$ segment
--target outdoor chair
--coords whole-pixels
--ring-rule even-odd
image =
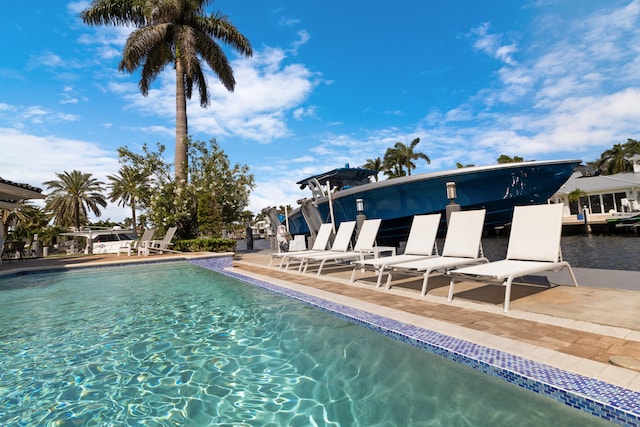
[[[509,239],[506,259],[489,263],[452,270],[447,273],[451,276],[448,298],[448,302],[452,301],[454,293],[454,287],[456,280],[479,280],[500,281],[505,288],[505,295],[503,309],[506,313],[509,309],[512,283],[514,279],[535,273],[546,271],[557,271],[567,268],[575,287],[579,286],[570,264],[562,259],[560,244],[562,227],[563,204],[549,204],[547,205],[515,206]]]
[[[168,247],[172,244],[171,241],[178,227],[170,227],[167,231],[165,235],[162,240],[152,240],[147,243],[144,248],[139,248],[138,251],[139,256],[141,253],[145,256],[148,256],[152,252],[156,252],[160,253],[167,252],[178,252],[169,249]]]
[[[118,250],[118,257],[122,252],[126,252],[128,256],[131,256],[132,251],[137,251],[140,255],[140,252],[146,250],[147,244],[148,246],[152,239],[155,232],[155,228],[151,228],[144,231],[140,239],[135,241],[123,241]]]
[[[457,211],[452,211],[445,238],[442,255],[408,262],[388,264],[389,272],[387,277],[386,290],[390,289],[394,272],[413,274],[417,273],[423,275],[423,282],[421,292],[422,297],[426,294],[429,278],[432,272],[440,270],[447,270],[461,266],[489,262],[483,255],[481,240],[486,210]]]
[[[414,216],[405,248],[404,253],[399,255],[353,261],[353,269],[350,281],[354,282],[357,269],[363,270],[370,269],[377,271],[377,282],[376,286],[380,288],[382,276],[387,265],[395,263],[406,262],[414,260],[422,259],[438,255],[436,240],[437,233],[441,218],[441,214],[420,215]]]
[[[274,259],[276,258],[280,258],[279,268],[282,268],[285,264],[287,269],[292,256],[314,253],[318,253],[326,250],[329,245],[331,236],[333,235],[333,225],[329,223],[321,225],[316,236],[314,243],[311,249],[298,251],[280,252],[272,253],[270,258],[269,267],[271,266]]]
[[[381,219],[370,219],[364,221],[355,244],[352,251],[348,251],[346,247],[344,251],[332,251],[332,253],[313,255],[305,257],[300,263],[304,265],[303,272],[306,272],[310,264],[315,263],[319,263],[317,274],[319,277],[326,262],[343,262],[355,259],[363,259],[366,253],[375,246],[376,239],[381,223]]]
[[[303,253],[296,255],[292,255],[287,259],[291,260],[295,260],[299,261],[298,272],[302,272],[305,265],[305,261],[306,257],[311,257],[315,255],[324,255],[334,253],[346,253],[350,248],[352,236],[356,226],[356,221],[345,221],[340,224],[332,245],[328,251],[323,251],[319,253]]]

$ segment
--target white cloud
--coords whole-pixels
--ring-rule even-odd
[[[79,14],[90,6],[91,2],[87,0],[80,0],[82,1],[71,2],[67,4],[67,8],[69,11],[75,15]]]
[[[311,37],[309,33],[305,30],[301,30],[297,32],[298,39],[294,41],[293,45],[293,49],[294,53],[297,53],[298,48],[306,44],[307,44]]]
[[[293,113],[308,97],[316,85],[320,82],[320,78],[301,64],[282,64],[286,58],[285,50],[268,48],[261,52],[256,52],[252,58],[240,58],[232,62],[236,84],[234,92],[228,92],[219,82],[216,76],[209,74],[210,105],[206,108],[200,108],[197,92],[188,104],[189,126],[189,133],[203,133],[217,137],[222,136],[236,137],[263,143],[268,143],[276,139],[285,137],[291,134],[286,122],[286,112],[290,111],[299,118],[303,116],[309,117],[315,114],[316,108],[312,107],[297,113]],[[138,87],[132,83],[110,82],[107,87],[114,93],[130,101],[130,108],[134,108],[148,115],[174,119],[175,105],[175,76],[173,70],[165,70],[158,78],[155,88],[150,90],[146,98],[140,95]]]
[[[92,173],[94,177],[103,182],[107,182],[106,176],[114,173],[120,168],[115,151],[107,151],[102,149],[96,144],[83,141],[52,136],[44,136],[22,131],[18,129],[0,128],[0,149],[3,153],[2,160],[2,178],[17,182],[26,183],[42,189],[44,194],[48,194],[43,182],[56,179],[56,173],[61,173],[65,171],[78,170]],[[130,215],[130,210],[121,208],[110,203],[100,219],[112,218],[112,220],[119,221]]]
[[[516,63],[512,56],[517,50],[516,44],[501,44],[501,36],[496,34],[490,34],[489,31],[490,23],[484,23],[476,28],[471,29],[471,35],[476,38],[473,44],[474,48],[487,54],[492,57],[501,61],[507,64],[513,65]]]

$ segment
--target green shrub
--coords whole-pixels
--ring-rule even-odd
[[[184,252],[199,252],[203,251],[212,252],[235,252],[236,244],[236,240],[232,239],[216,238],[196,238],[198,239],[179,240],[175,241],[173,249]]]

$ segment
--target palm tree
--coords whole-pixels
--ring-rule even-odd
[[[420,138],[415,138],[408,146],[400,141],[396,143],[393,148],[388,149],[385,155],[385,166],[391,171],[396,170],[400,175],[398,176],[404,176],[404,168],[406,167],[407,174],[411,176],[411,170],[417,168],[413,160],[423,159],[430,165],[430,158],[424,153],[415,151],[416,146],[420,142]]]
[[[129,166],[122,166],[118,175],[106,175],[110,182],[108,185],[111,189],[109,196],[111,202],[118,202],[119,206],[129,205],[131,207],[132,219],[132,225],[135,233],[137,229],[136,212],[136,203],[140,199],[142,187],[147,184],[148,175],[147,174]]]
[[[402,151],[398,148],[398,144],[403,144],[398,141],[395,146],[387,149],[384,156],[383,161],[384,174],[391,178],[406,176],[406,172],[403,167],[406,162]]]
[[[375,171],[375,173],[374,178],[377,183],[379,173],[382,171],[383,167],[383,162],[381,158],[379,157],[374,158],[376,159],[367,159],[365,163],[365,164],[362,165],[362,168],[371,170]]]
[[[171,65],[176,69],[176,128],[175,177],[186,181],[188,172],[188,134],[186,100],[191,98],[194,85],[198,89],[202,108],[209,105],[209,93],[201,62],[205,61],[228,91],[233,91],[236,83],[231,66],[223,50],[216,40],[220,40],[245,56],[252,56],[251,44],[230,21],[228,17],[218,12],[207,15],[204,8],[214,0],[94,0],[90,7],[81,13],[81,17],[87,25],[131,25],[138,27],[128,36],[118,71],[132,72],[142,66],[139,88],[143,95],[147,96],[150,85],[166,66]]]
[[[65,226],[74,225],[78,230],[82,222],[88,221],[87,210],[100,217],[101,212],[99,206],[103,207],[107,207],[107,202],[102,193],[104,190],[104,183],[92,177],[92,173],[84,173],[76,170],[70,172],[56,173],[58,180],[47,181],[43,183],[50,190],[54,190],[47,196],[45,207],[47,211],[52,212],[53,218],[56,225]]]
[[[614,144],[612,148],[607,150],[602,153],[598,162],[598,168],[604,168],[607,175],[624,172],[632,169],[632,164],[626,157],[627,153],[622,144]]]
[[[456,162],[456,167],[459,168],[463,168],[476,166],[473,164],[466,164],[466,165],[462,163],[458,162]]]

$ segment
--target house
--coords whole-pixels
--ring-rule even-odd
[[[604,223],[616,213],[640,211],[640,155],[636,155],[629,159],[633,162],[633,172],[628,172],[611,175],[591,175],[582,171],[576,171],[549,201],[556,203],[563,203],[565,207],[564,213],[565,219],[565,224],[569,224],[573,221],[579,222],[584,220],[585,209],[591,223]],[[578,201],[569,201],[569,194],[578,189],[587,194]]]

